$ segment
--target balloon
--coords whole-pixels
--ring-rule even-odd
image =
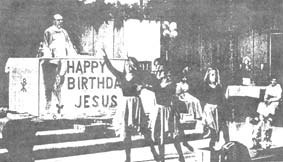
[[[164,30],[163,32],[163,36],[171,35],[170,34],[170,32],[168,30]]]
[[[169,26],[169,22],[168,21],[164,21],[162,25],[164,25],[167,29]]]
[[[170,25],[170,30],[173,31],[177,29],[177,23],[175,22],[171,22]]]
[[[172,37],[176,37],[178,34],[178,32],[176,31],[172,31],[171,34]]]
[[[167,29],[166,23],[165,25],[163,22],[162,26],[162,30],[163,28],[164,30]]]

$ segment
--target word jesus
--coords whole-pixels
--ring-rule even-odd
[[[115,95],[83,95],[79,96],[79,98],[78,103],[74,105],[78,108],[83,108],[100,107],[116,107],[117,105],[117,96]]]

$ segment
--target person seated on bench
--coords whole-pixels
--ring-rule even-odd
[[[271,123],[275,114],[275,110],[277,109],[279,105],[279,101],[281,98],[282,90],[281,86],[277,82],[277,80],[275,76],[271,77],[271,85],[267,86],[264,98],[264,101],[259,103],[257,111],[259,114],[259,121],[256,126],[253,132],[253,145],[252,149],[256,149],[261,147],[266,148],[272,147],[271,146],[271,140],[272,130]]]

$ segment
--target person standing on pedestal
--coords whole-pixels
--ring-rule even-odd
[[[77,56],[77,53],[72,43],[66,30],[62,28],[63,22],[63,17],[59,14],[55,14],[53,17],[53,25],[46,29],[44,33],[44,39],[42,44],[43,58],[64,58]],[[49,59],[44,61],[42,65],[44,77],[45,90],[46,98],[46,110],[50,109],[52,98],[52,93],[55,95],[58,101],[58,104],[56,104],[58,114],[59,114],[64,105],[61,102],[61,87],[64,81],[65,70],[65,66],[64,62],[60,59]]]
[[[55,14],[53,17],[53,25],[46,29],[44,33],[44,41],[43,39],[44,46],[48,48],[52,58],[62,58],[76,56],[77,54],[76,50],[75,50],[73,45],[68,34],[66,30],[62,28],[63,26],[63,17],[59,14]]]

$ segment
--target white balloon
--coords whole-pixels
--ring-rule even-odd
[[[170,30],[172,31],[177,29],[177,23],[175,22],[171,22],[170,25]]]
[[[170,32],[168,30],[164,30],[163,32],[163,36],[171,35],[170,34]]]
[[[178,34],[178,32],[176,31],[172,31],[171,34],[172,37],[176,37]]]
[[[169,27],[169,22],[168,21],[164,21],[163,24],[168,27]]]
[[[166,25],[166,24],[163,23],[162,25],[162,29],[164,29],[164,30],[168,28]]]

